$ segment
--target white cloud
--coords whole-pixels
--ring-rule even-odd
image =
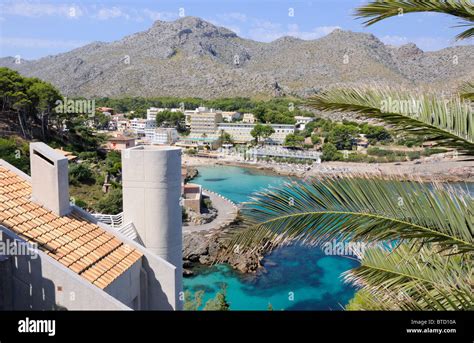
[[[177,13],[169,12],[159,12],[145,8],[139,9],[122,6],[116,6],[108,7],[95,5],[85,6],[79,6],[72,4],[61,4],[57,5],[39,2],[39,1],[24,1],[11,1],[0,5],[0,11],[2,15],[30,17],[34,18],[46,16],[60,16],[70,18],[78,18],[84,16],[101,20],[119,19],[140,21],[147,20],[173,20],[178,17]]]
[[[408,38],[403,36],[391,35],[387,35],[380,38],[382,41],[382,42],[386,44],[396,46],[400,46],[409,43]]]
[[[242,22],[246,22],[248,18],[246,14],[238,12],[229,12],[231,13],[226,13],[218,15],[217,17],[221,20],[231,22],[236,22],[234,21]]]
[[[64,4],[56,5],[37,2],[19,1],[11,2],[4,3],[0,5],[0,9],[3,15],[18,16],[31,17],[54,16],[62,16],[68,18],[77,18],[81,17],[84,13],[85,9],[75,5],[70,5]]]
[[[0,46],[6,46],[20,48],[54,48],[67,49],[76,48],[90,43],[86,41],[68,40],[59,40],[39,39],[35,38],[13,37],[0,37]]]
[[[178,13],[170,12],[160,12],[147,9],[143,9],[142,11],[141,9],[141,14],[147,18],[148,18],[154,21],[159,20],[168,21],[172,20],[176,20],[178,17]]]
[[[178,16],[177,13],[169,12],[160,12],[151,10],[147,8],[142,9],[138,9],[126,7],[102,7],[98,9],[93,6],[92,17],[102,20],[107,20],[120,18],[120,19],[137,21],[150,20],[154,21],[159,20],[172,20],[177,19]]]
[[[117,7],[112,7],[110,8],[101,8],[97,13],[96,17],[101,20],[105,20],[117,18],[122,17],[125,19],[130,19],[130,18],[129,14],[125,12],[121,9]]]
[[[300,31],[299,28],[297,24],[292,24],[294,25],[289,25],[288,30],[289,28],[288,35],[292,36],[306,40],[310,40],[319,38],[329,34],[330,33],[335,30],[341,28],[338,26],[322,26],[313,28],[311,31]]]

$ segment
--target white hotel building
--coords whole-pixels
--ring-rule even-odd
[[[156,128],[154,129],[145,129],[145,137],[150,144],[166,145],[170,145],[175,143],[178,141],[179,137],[177,130],[174,128]]]
[[[135,119],[130,120],[130,128],[136,135],[141,136],[145,136],[145,130],[154,129],[156,128],[156,121],[154,120],[137,118],[133,118]]]

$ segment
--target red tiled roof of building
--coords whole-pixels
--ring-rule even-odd
[[[31,187],[29,183],[16,174],[5,167],[0,166],[0,224],[11,230],[29,242],[37,243],[40,249],[62,264],[102,289],[106,287],[144,255],[121,241],[112,234],[84,218],[78,213],[74,211],[66,216],[60,217],[47,209],[31,201]]]

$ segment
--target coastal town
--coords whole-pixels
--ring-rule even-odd
[[[471,180],[474,176],[469,162],[462,162],[455,151],[441,151],[431,156],[419,154],[432,148],[433,142],[423,142],[417,147],[412,148],[404,146],[388,145],[381,146],[382,150],[388,154],[394,153],[418,156],[390,162],[390,160],[372,161],[370,163],[356,162],[350,156],[370,154],[372,146],[366,134],[360,133],[351,134],[349,146],[342,150],[340,160],[322,163],[324,142],[327,138],[318,136],[321,132],[320,126],[311,126],[318,116],[294,116],[295,124],[258,124],[254,114],[199,107],[193,110],[186,110],[182,108],[161,108],[151,107],[146,110],[146,118],[133,117],[133,114],[117,114],[113,108],[99,107],[98,110],[109,118],[107,149],[119,150],[137,145],[173,145],[183,148],[185,153],[183,159],[185,165],[194,166],[209,164],[238,164],[264,169],[268,169],[283,175],[291,175],[301,177],[343,173],[392,175],[396,176],[411,175],[426,180],[443,180],[448,181]],[[183,115],[181,126],[185,128],[184,134],[167,122],[156,123],[158,113],[171,113]],[[255,127],[270,127],[272,133],[259,141]],[[296,136],[301,138],[297,145],[290,139]],[[307,127],[313,130],[308,132]]]
[[[252,322],[234,326],[248,336],[248,328],[273,326],[266,318],[281,320],[276,332],[283,332],[283,318],[292,318],[290,330],[301,332],[295,323],[341,339],[343,334],[383,337],[420,338],[409,330],[430,324],[427,338],[450,338],[467,330],[467,322],[453,320],[474,309],[473,281],[474,269],[474,131],[473,6],[470,0],[422,1],[389,0],[293,2],[183,1],[178,9],[173,1],[99,3],[89,0],[74,4],[25,0],[21,2],[7,0],[0,5],[0,25],[6,29],[0,33],[0,263],[0,323],[0,342],[17,342],[16,336],[31,338],[57,337],[66,342],[75,334],[114,340],[113,334],[132,333],[134,337],[164,338],[169,319],[185,328],[180,331],[224,338],[233,322],[220,320],[230,313]],[[189,318],[198,320],[199,329],[186,326]],[[225,328],[225,335],[214,333],[215,326]],[[393,328],[383,321],[393,314]],[[451,28],[452,18],[464,22]]]

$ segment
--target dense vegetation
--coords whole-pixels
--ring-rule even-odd
[[[77,107],[73,105],[67,106],[67,100],[50,84],[36,78],[23,77],[17,72],[1,66],[0,71],[0,133],[7,134],[17,134],[28,140],[39,139],[54,147],[62,146],[67,150],[77,153],[84,151],[96,151],[105,138],[95,133],[93,129],[93,125],[102,125],[103,118],[93,113],[83,113],[77,112]]]
[[[61,147],[77,156],[77,162],[70,162],[70,191],[72,199],[77,205],[94,211],[109,213],[117,213],[121,211],[120,171],[121,167],[120,154],[113,152],[107,153],[100,149],[105,137],[96,133],[96,129],[107,126],[108,120],[100,113],[81,113],[75,112],[76,106],[67,107],[67,100],[50,84],[39,79],[23,77],[18,73],[7,68],[0,68],[0,136],[0,158],[15,166],[26,173],[30,173],[29,156],[29,140],[40,140],[55,148]],[[106,195],[101,191],[106,175],[110,177],[110,189]],[[58,105],[64,105],[61,109]]]
[[[185,125],[184,122],[185,118],[183,112],[179,111],[174,112],[167,110],[165,110],[156,114],[156,121],[157,127],[174,127],[178,129],[178,131],[182,132],[186,131]]]

